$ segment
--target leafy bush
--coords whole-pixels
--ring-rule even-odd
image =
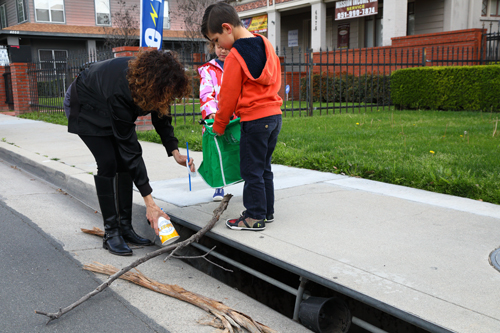
[[[489,65],[487,66],[466,66],[430,67],[403,69],[392,72],[391,81],[392,102],[399,108],[445,110],[469,110],[500,111],[500,98],[497,97],[500,90],[500,65]]]
[[[390,104],[390,76],[368,74],[357,76],[345,73],[337,75],[322,74],[314,74],[312,78],[313,82],[313,102],[348,102],[373,103],[386,105]],[[301,78],[300,89],[300,96],[302,100],[307,100],[307,89],[308,79],[305,77]]]
[[[65,93],[65,83],[64,79],[53,79],[55,80],[39,81],[38,80],[37,85],[38,95],[40,97],[63,97]]]
[[[194,98],[199,98],[200,81],[200,77],[197,70],[191,69],[186,71],[186,75],[190,78],[190,83],[191,91],[189,97]]]

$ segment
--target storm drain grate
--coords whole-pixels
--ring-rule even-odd
[[[490,258],[491,263],[499,272],[500,270],[500,248],[498,248],[491,253]]]

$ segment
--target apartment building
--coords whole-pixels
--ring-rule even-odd
[[[127,11],[137,23],[140,18],[140,0],[0,0],[0,46],[19,46],[30,51],[33,60],[54,60],[67,57],[70,52],[92,51],[103,46],[108,35],[113,33],[113,29],[117,28],[116,21],[118,13]],[[163,43],[182,42],[188,40],[182,28],[182,17],[175,15],[177,0],[164,0],[165,4]]]
[[[339,0],[240,0],[232,2],[242,19],[250,29],[265,34],[276,47],[289,53],[291,48],[311,48],[315,51],[345,48],[352,49],[391,45],[391,38],[475,28],[485,28],[497,31],[500,18],[500,0]]]

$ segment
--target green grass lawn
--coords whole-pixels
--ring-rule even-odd
[[[320,117],[284,118],[283,127],[277,148],[273,156],[274,163],[335,173],[364,178],[496,203],[500,203],[499,159],[500,153],[500,133],[494,133],[499,115],[468,112],[412,111],[393,111],[388,110],[357,114],[341,114]]]
[[[499,113],[430,111],[398,111],[387,108],[366,112],[362,109],[357,113],[340,113],[309,117],[289,114],[283,118],[283,126],[273,158],[273,163],[347,175],[453,195],[500,204],[500,127],[497,131]],[[196,123],[181,124],[179,120],[174,129],[182,147],[188,141],[191,150],[201,150],[201,126]],[[138,133],[139,140],[160,142],[159,137],[154,131]],[[45,121],[65,124],[65,116],[60,114],[61,121],[54,120],[56,116],[52,114]],[[32,114],[32,119],[40,119],[42,114]]]

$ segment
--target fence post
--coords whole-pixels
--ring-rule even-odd
[[[6,70],[5,66],[0,66],[0,111],[9,111],[9,107],[7,103],[6,104],[7,98],[6,88],[5,79],[6,79],[4,75],[6,71]]]
[[[12,89],[14,106],[14,110],[17,113],[25,113],[30,111],[30,91],[29,86],[28,67],[28,63],[13,63],[10,65],[11,71]]]
[[[311,116],[313,115],[313,54],[312,49],[308,49],[309,69],[308,77],[309,83],[309,100],[308,115]]]

